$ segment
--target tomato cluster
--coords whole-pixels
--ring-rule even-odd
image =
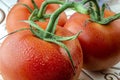
[[[120,32],[119,30],[120,14],[116,14],[111,11],[105,9],[104,3],[101,9],[99,7],[95,0],[84,0],[80,2],[72,2],[51,0],[19,0],[17,4],[11,9],[8,15],[6,22],[6,28],[9,34],[3,42],[0,48],[0,70],[2,75],[5,80],[76,80],[79,76],[82,68],[92,71],[98,71],[106,69],[116,64],[120,61]],[[72,8],[77,12],[70,16],[68,20],[66,15],[63,11],[68,8]],[[86,9],[84,6],[86,3],[90,3],[90,7]],[[95,8],[92,7],[94,3]],[[60,7],[59,4],[63,4]]]

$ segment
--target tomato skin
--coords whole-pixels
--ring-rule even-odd
[[[82,53],[81,48],[77,39],[70,41],[66,41],[64,42],[68,47],[71,53],[73,60],[75,64],[76,71],[76,75],[73,74],[73,72],[71,64],[66,52],[65,51],[65,50],[58,46],[58,45],[44,41],[36,37],[29,31],[21,31],[8,36],[2,44],[0,50],[0,67],[1,73],[4,79],[7,80],[18,80],[16,79],[23,80],[73,80],[79,76],[81,68],[82,68]],[[56,35],[67,36],[73,35],[69,31],[61,27],[58,27],[56,31]],[[37,23],[44,28],[48,24],[44,23]]]
[[[31,0],[21,0],[14,6],[13,6],[8,15],[6,21],[6,28],[8,32],[13,32],[13,31],[23,28],[25,28],[29,25],[21,21],[25,20],[28,20],[28,18],[30,15],[31,14],[28,9],[24,6],[19,4],[19,3],[23,3],[28,5],[29,6],[33,9],[33,4],[32,6]],[[46,13],[51,14],[49,13],[53,13],[57,8],[58,10],[59,6],[58,4],[49,4],[46,9]],[[58,23],[58,25],[62,26],[66,23],[67,17],[65,13],[63,12],[60,16]],[[42,3],[44,0],[34,0],[38,7],[40,7]],[[47,22],[50,20],[46,20]]]
[[[120,19],[114,21],[106,25],[101,25],[94,22],[87,22],[87,21],[89,18],[89,16],[87,15],[76,13],[72,15],[70,19],[66,22],[65,27],[67,29],[73,33],[75,34],[81,30],[83,31],[79,36],[79,41],[81,44],[81,45],[83,52],[83,58],[84,60],[83,65],[85,69],[93,71],[97,71],[101,70],[106,69],[114,65],[120,61],[120,30],[119,32],[120,28],[119,23],[120,23]],[[107,17],[112,15],[115,13],[106,10],[105,13],[105,17]]]

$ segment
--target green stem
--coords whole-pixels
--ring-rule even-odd
[[[64,1],[54,0],[47,0],[49,1],[44,1],[42,4],[37,16],[38,18],[43,17],[43,14],[45,9],[48,4],[55,4],[53,3],[58,4],[64,4]]]
[[[94,5],[93,7],[96,9],[94,9],[94,13],[96,13],[95,18],[97,21],[101,20],[101,15],[100,11],[101,13],[99,5],[97,1],[98,0],[90,0],[93,4],[94,2],[93,6]],[[94,6],[95,6],[96,7],[94,7]]]
[[[74,6],[74,2],[70,2],[66,3],[52,14],[50,18],[50,22],[49,22],[47,27],[46,30],[47,32],[54,33],[56,28],[57,27],[53,24],[57,21],[56,20],[61,13],[68,8],[73,7]],[[49,37],[49,35],[47,34],[45,34],[45,37]]]
[[[38,9],[38,7],[35,2],[36,1],[32,0],[31,1],[34,7],[34,9]]]
[[[92,0],[95,5],[96,10],[95,8],[97,15],[97,20],[101,20],[100,8],[98,3],[97,0]]]
[[[32,20],[32,19],[35,14],[37,10],[38,9],[34,9],[34,10],[29,17],[28,20]]]
[[[31,14],[33,11],[27,4],[21,3],[17,3],[26,7]]]
[[[30,28],[22,28],[20,29],[19,29],[9,33],[6,35],[0,38],[0,40],[1,40],[8,36],[21,31],[30,30]]]
[[[103,18],[102,20],[98,21],[93,21],[96,22],[100,24],[103,24],[104,25],[109,23],[120,18],[120,13],[117,13],[119,14],[115,14],[114,16],[111,16],[107,18]]]
[[[75,2],[75,4],[73,10],[77,11],[78,13],[85,14],[90,14],[88,12],[89,10],[83,6],[88,2],[90,1],[88,0],[83,0],[80,2]]]

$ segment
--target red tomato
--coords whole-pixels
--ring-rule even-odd
[[[11,32],[19,29],[24,28],[28,26],[29,25],[21,21],[24,20],[28,20],[28,18],[30,15],[31,14],[28,9],[24,6],[19,4],[19,3],[23,3],[28,5],[29,6],[33,9],[33,4],[32,6],[31,0],[21,0],[14,6],[13,7],[10,11],[7,17],[6,24],[6,28],[8,32]],[[46,13],[53,13],[57,8],[58,10],[59,6],[58,4],[51,4],[49,5],[48,5],[46,9]],[[65,13],[63,12],[60,16],[58,23],[58,25],[63,26],[65,23],[67,19],[67,17]],[[38,7],[40,7],[42,3],[44,0],[34,0]]]
[[[105,69],[110,67],[114,65],[120,61],[120,29],[119,22],[120,24],[120,19],[114,21],[108,24],[104,25],[99,24],[94,22],[87,22],[88,19],[90,19],[89,15],[82,14],[76,13],[75,14],[74,13],[66,23],[64,27],[73,33],[75,34],[81,30],[83,31],[79,36],[79,41],[81,44],[82,50],[83,50],[84,68],[89,70],[96,71]],[[108,17],[114,15],[114,13],[109,11],[105,11],[105,17]],[[86,27],[85,25],[86,23]]]
[[[77,39],[68,41],[65,41],[64,43],[68,48],[69,49],[75,65],[75,76],[74,74],[71,63],[67,54],[65,50],[59,46],[53,43],[47,42],[40,39],[35,36],[29,31],[21,31],[19,32],[18,32],[8,36],[2,44],[0,50],[0,67],[1,73],[4,79],[5,80],[45,80],[77,80],[75,79],[79,76],[82,65],[82,61],[83,61],[82,57],[82,53],[81,48]],[[57,35],[64,36],[69,36],[73,35],[73,34],[64,28],[58,26],[55,34]],[[38,23],[41,27],[45,28],[47,24],[48,23],[43,22],[42,23]]]

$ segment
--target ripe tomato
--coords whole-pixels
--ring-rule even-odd
[[[109,23],[110,24],[102,25],[94,22],[88,21],[90,22],[87,22],[90,17],[91,16],[83,14],[75,13],[74,13],[66,23],[64,27],[73,33],[76,33],[80,31],[80,30],[84,31],[79,35],[79,41],[81,44],[82,50],[83,50],[84,68],[89,70],[96,71],[105,69],[110,67],[114,65],[120,61],[120,29],[119,22],[120,24],[120,19],[114,21]],[[105,13],[105,17],[108,17],[114,15],[114,13],[106,10]]]
[[[1,73],[4,79],[5,80],[45,80],[74,80],[79,76],[82,65],[82,61],[83,61],[82,57],[82,53],[81,48],[77,39],[64,42],[70,51],[72,57],[75,65],[75,76],[69,58],[65,50],[59,46],[53,43],[47,42],[42,40],[38,38],[29,31],[28,30],[26,31],[21,31],[8,36],[2,44],[0,50],[0,67]],[[73,34],[64,28],[58,26],[56,30],[56,35],[65,36],[69,36]],[[43,22],[39,23],[38,24],[45,29],[47,23]]]
[[[28,5],[29,6],[33,9],[33,4],[32,6],[31,0],[21,0],[14,6],[13,7],[10,11],[7,17],[6,24],[6,28],[8,32],[10,32],[23,28],[23,26],[26,27],[29,25],[25,23],[23,22],[21,21],[23,20],[28,20],[28,18],[30,15],[31,14],[28,9],[24,6],[19,4],[19,3],[23,3]],[[59,8],[59,5],[57,4],[49,4],[46,9],[46,13],[49,13],[47,14],[52,13],[55,11],[55,10]],[[67,19],[67,17],[65,13],[63,12],[60,16],[58,23],[58,25],[63,26],[65,23]],[[38,7],[40,7],[42,3],[44,0],[34,0]]]

